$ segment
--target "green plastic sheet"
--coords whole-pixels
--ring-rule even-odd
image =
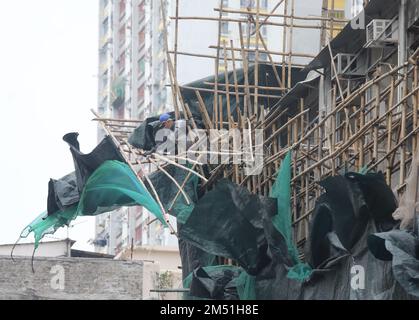
[[[58,212],[49,216],[45,213],[42,214],[31,223],[21,234],[21,238],[26,238],[30,233],[34,232],[35,242],[35,248],[38,248],[41,239],[47,234],[52,234],[60,228],[67,225],[78,216],[95,216],[106,212],[110,212],[119,207],[128,206],[143,206],[160,220],[164,226],[167,226],[162,212],[159,206],[155,200],[144,186],[138,179],[135,174],[127,164],[117,161],[106,161],[91,175],[87,182],[77,205],[66,210]]]
[[[275,182],[272,188],[270,196],[277,199],[278,205],[278,214],[273,217],[272,222],[274,226],[283,236],[287,244],[288,252],[295,264],[288,272],[288,276],[289,278],[302,281],[311,276],[311,269],[309,265],[302,263],[299,257],[298,251],[293,241],[292,231],[291,210],[291,166],[292,154],[290,150],[282,162]]]

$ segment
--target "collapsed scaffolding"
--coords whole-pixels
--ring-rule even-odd
[[[197,109],[206,129],[264,129],[265,160],[262,174],[257,176],[244,176],[238,165],[222,164],[214,168],[203,188],[208,188],[220,177],[226,177],[240,185],[246,186],[252,193],[268,196],[281,162],[289,150],[293,150],[292,173],[292,205],[294,233],[298,244],[302,245],[307,236],[310,218],[316,201],[322,192],[318,182],[329,176],[351,171],[385,171],[386,182],[401,195],[406,187],[405,180],[412,158],[416,151],[418,128],[418,83],[417,51],[401,65],[392,67],[387,71],[383,68],[378,68],[373,78],[352,86],[341,82],[351,82],[338,76],[330,42],[326,44],[324,51],[329,55],[332,74],[330,97],[332,102],[331,109],[321,114],[318,104],[313,109],[313,95],[309,88],[319,86],[319,76],[303,82],[293,82],[293,76],[300,67],[292,63],[292,57],[315,57],[302,53],[292,52],[292,37],[294,28],[318,28],[330,34],[335,30],[336,23],[344,23],[348,21],[329,17],[299,17],[294,15],[294,0],[288,1],[279,1],[270,13],[261,13],[258,0],[255,9],[237,10],[224,8],[222,0],[219,8],[214,9],[220,14],[218,18],[178,16],[171,17],[176,26],[174,50],[169,49],[165,32],[167,58],[176,119],[182,114],[187,119],[193,119]],[[209,46],[217,51],[217,56],[208,56],[185,52],[178,52],[178,23],[183,20],[213,20],[218,22],[217,46]],[[220,73],[220,63],[224,62],[224,73],[203,82],[201,86],[179,85],[177,78],[177,55],[186,55],[215,60],[216,75]],[[141,151],[131,146],[128,139],[140,122],[136,120],[102,119],[98,117],[98,121],[104,124],[108,133],[116,139],[122,150],[136,166],[140,164]],[[266,24],[281,27],[284,35],[283,43],[289,42],[289,52],[271,52],[265,43],[259,28]],[[221,25],[222,21],[238,23],[240,32],[240,46],[234,45],[233,40],[222,43]],[[250,27],[246,36],[241,32],[245,23],[255,25],[256,48],[250,48]],[[272,86],[262,85],[258,68],[270,69]],[[225,17],[223,13],[248,15],[248,20]],[[298,25],[297,20],[321,21],[321,25]],[[284,23],[271,23],[269,17],[283,17]],[[268,61],[259,62],[259,53],[267,53]],[[283,56],[282,62],[274,62],[274,55]],[[282,4],[284,8],[284,14],[274,13]],[[249,52],[255,52],[254,61],[249,61]],[[240,71],[236,64],[240,61],[244,64]],[[204,94],[214,99],[202,99]],[[166,18],[164,8],[162,14],[164,22]],[[228,67],[228,61],[233,66],[231,71]],[[263,104],[273,106],[268,110]],[[191,112],[190,104],[196,104]],[[153,161],[162,161],[161,156]],[[248,79],[251,73],[254,79]],[[236,57],[237,53],[243,58]]]
[[[400,54],[394,43],[380,50],[381,55],[372,66],[363,67],[362,54],[371,47],[364,30],[354,30],[348,25],[332,40],[337,24],[348,22],[327,16],[317,17],[298,17],[294,11],[295,0],[279,0],[270,13],[261,12],[258,0],[255,9],[235,10],[224,8],[221,0],[217,18],[179,16],[179,0],[176,0],[175,41],[173,51],[169,47],[167,30],[163,30],[174,110],[172,114],[176,120],[186,119],[193,129],[205,130],[210,137],[210,130],[237,130],[243,133],[263,130],[262,144],[251,135],[249,149],[241,148],[240,153],[256,157],[262,145],[263,168],[259,175],[246,174],[244,166],[234,163],[235,139],[228,139],[228,148],[215,152],[216,156],[227,155],[227,161],[208,165],[201,159],[213,154],[205,149],[194,161],[182,154],[143,153],[153,148],[156,118],[137,120],[104,118],[94,112],[112,144],[121,153],[101,160],[116,160],[126,162],[127,168],[111,162],[93,172],[93,178],[117,179],[106,175],[111,169],[133,179],[132,173],[136,174],[135,202],[119,199],[111,204],[144,205],[186,243],[181,243],[181,252],[191,250],[194,263],[182,260],[186,288],[201,297],[220,298],[237,297],[225,283],[233,281],[240,298],[410,298],[419,296],[419,286],[407,288],[406,272],[395,270],[398,282],[408,294],[385,277],[391,266],[374,261],[366,248],[389,260],[380,239],[404,239],[409,245],[418,241],[415,207],[408,209],[411,220],[402,214],[398,218],[417,233],[401,233],[391,215],[398,207],[391,190],[399,197],[408,193],[418,202],[418,192],[409,181],[417,181],[417,170],[412,163],[418,153],[418,69],[419,51],[415,42],[409,47],[410,53]],[[209,20],[218,22],[217,45],[208,45],[218,53],[214,56],[178,51],[179,23],[183,20]],[[214,76],[186,85],[178,84],[178,55],[215,60]],[[385,17],[389,22],[374,41],[378,43],[387,30],[392,29],[399,9],[398,1],[382,0],[369,2],[364,9],[368,24]],[[292,51],[294,29],[320,29],[324,47],[317,56]],[[368,263],[371,288],[364,294],[352,290],[332,291],[333,286],[348,287],[347,272],[355,259]],[[260,31],[263,25],[278,26],[283,34],[283,52],[269,50]],[[240,39],[238,47],[233,40],[222,41],[221,24],[227,21],[238,25]],[[224,281],[221,292],[212,292],[202,284],[209,278],[217,285]],[[309,64],[299,65],[293,62],[295,57],[314,58]],[[345,212],[352,216],[349,221],[335,215],[330,223],[329,215]],[[410,247],[404,261],[418,261]],[[94,214],[104,205],[89,198],[87,203],[93,202]],[[247,19],[225,17],[224,13],[246,15]],[[178,228],[170,224],[169,214],[177,216]],[[222,227],[205,214],[219,220],[227,219]],[[284,18],[282,23],[270,22],[271,17]],[[147,189],[154,199],[137,197],[145,194]],[[256,47],[250,46],[253,27]],[[162,19],[166,22],[166,12],[162,1]],[[311,21],[313,25],[297,24],[299,20]],[[86,178],[86,185],[92,185],[97,181]],[[275,13],[282,4],[284,8],[284,14]],[[391,253],[397,259],[401,259],[395,248]],[[247,24],[247,35],[243,34],[243,24]],[[349,259],[340,266],[336,260]],[[302,284],[291,281],[313,280]],[[281,56],[283,61],[275,61],[274,56]],[[262,53],[268,58],[263,61],[259,60]],[[319,280],[318,275],[324,273],[325,279]],[[218,207],[210,207],[219,199]],[[84,191],[80,199],[88,198]],[[224,244],[233,239],[235,244]]]

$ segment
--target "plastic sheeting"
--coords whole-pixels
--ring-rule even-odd
[[[35,248],[37,248],[41,239],[47,234],[52,234],[61,227],[67,225],[78,216],[94,216],[105,212],[109,212],[122,206],[132,206],[137,205],[144,206],[160,220],[164,224],[166,224],[160,208],[148,191],[138,180],[135,174],[127,164],[116,161],[105,161],[90,177],[86,183],[79,201],[77,205],[51,215],[42,214],[36,219],[22,232],[21,237],[26,238],[32,231],[35,236]]]
[[[199,80],[181,87],[181,91],[183,96],[184,101],[189,107],[194,118],[200,119],[202,115],[199,107],[199,103],[194,89],[189,89],[188,87],[194,88],[213,89],[213,86],[205,83],[215,83],[215,76],[211,76],[204,79]],[[278,86],[272,65],[262,63],[258,65],[259,78],[258,86],[270,87],[274,87]],[[239,101],[236,101],[236,96],[233,91],[230,96],[230,108],[232,117],[237,121],[237,108],[241,109],[243,115],[244,107],[244,95],[240,95]],[[238,69],[234,72],[228,72],[229,83],[232,84],[237,80],[238,85],[245,85],[245,74],[244,69]],[[214,96],[213,92],[200,91],[209,115],[211,119],[213,115],[213,108],[212,108]],[[259,97],[259,109],[268,109],[274,107],[278,102],[281,97],[276,98],[272,97]],[[292,68],[292,87],[298,82],[302,81],[306,78],[307,73],[298,68]],[[250,65],[248,69],[248,75],[249,85],[253,85],[255,78],[255,65]],[[259,94],[266,95],[277,96],[279,91],[264,89],[259,89]],[[228,122],[227,115],[227,102],[224,97],[222,104],[224,120]],[[218,83],[222,84],[226,83],[225,78],[225,73],[221,73],[217,75]],[[282,74],[282,67],[276,67],[278,74]],[[241,93],[245,92],[244,86],[237,90]],[[288,75],[288,67],[284,72]],[[253,101],[249,101],[250,106],[252,106]],[[251,93],[253,93],[253,89],[250,89]]]
[[[47,210],[50,215],[59,211],[62,211],[75,205],[79,202],[80,195],[77,186],[77,181],[75,171],[74,173],[69,174],[58,180],[51,179],[48,186],[48,191]]]
[[[51,179],[48,186],[48,190],[47,211],[49,216],[60,211],[65,211],[78,203],[86,182],[96,169],[98,169],[106,160],[116,160],[122,162],[126,162],[112,140],[109,136],[105,137],[97,147],[90,154],[84,154],[80,152],[80,145],[78,141],[78,133],[68,133],[62,139],[69,144],[75,167],[75,171],[58,180]]]
[[[243,270],[236,277],[221,283],[226,283],[223,290],[217,289],[217,297],[224,291],[224,299],[232,298],[227,294],[226,287],[231,293],[236,289],[240,299],[253,298],[257,299],[352,300],[362,300],[413,299],[417,298],[418,278],[417,243],[418,239],[416,235],[401,234],[395,230],[396,225],[391,216],[396,204],[390,188],[386,186],[381,173],[364,175],[350,173],[345,176],[332,177],[320,182],[326,191],[317,202],[310,230],[311,237],[308,243],[307,254],[315,264],[310,277],[304,281],[289,278],[290,266],[293,262],[288,251],[287,241],[272,223],[273,212],[266,214],[262,220],[263,231],[268,247],[265,261],[260,268],[252,268],[252,275]],[[250,269],[258,259],[253,260],[248,258],[256,256],[253,252],[258,243],[257,239],[239,219],[235,219],[235,227],[242,230],[230,232],[229,214],[223,211],[224,201],[219,208],[216,204],[211,207],[209,202],[216,199],[204,197],[195,207],[203,209],[204,213],[199,216],[199,211],[193,212],[186,225],[190,224],[191,232],[199,218],[207,230],[203,232],[199,226],[194,230],[204,237],[200,247],[214,253],[222,255],[229,251],[228,257],[235,259],[235,252],[237,245],[244,255],[250,255],[238,263],[245,269]],[[211,268],[204,268],[206,273],[196,272],[189,277],[207,289],[200,293],[191,289],[191,293],[211,300],[214,296],[209,288],[218,288],[220,275]],[[232,202],[236,201],[235,193],[223,189],[227,187],[217,185],[213,191],[214,195],[224,190],[225,194],[231,193]],[[245,242],[239,244],[240,234],[252,239],[253,246]],[[224,218],[217,225],[206,216],[220,219],[223,214]],[[260,227],[257,213],[251,220]],[[217,233],[230,235],[227,239]],[[221,224],[229,227],[220,229]],[[206,205],[201,207],[201,201]],[[375,238],[375,243],[370,241]]]
[[[413,228],[415,214],[419,214],[419,141],[418,139],[416,151],[417,151],[413,159],[409,175],[406,181],[407,186],[406,190],[401,199],[399,208],[394,212],[393,217],[397,220],[401,220],[401,224],[400,228],[410,230]]]
[[[157,131],[161,126],[158,115],[155,117],[151,117],[147,119],[137,128],[134,131],[129,137],[128,142],[133,146],[140,149],[145,150],[150,150],[156,145],[155,140],[155,135]],[[173,112],[168,114],[173,118],[175,117],[175,113]]]
[[[311,268],[308,265],[301,262],[298,255],[298,250],[294,244],[292,231],[291,210],[291,157],[292,153],[288,152],[282,163],[279,171],[277,175],[275,183],[272,187],[270,196],[277,199],[278,213],[273,217],[272,222],[275,228],[281,233],[285,240],[288,248],[288,253],[292,259],[294,264],[293,268],[289,271],[288,276],[295,279],[303,280],[309,277],[311,272]]]
[[[276,204],[274,200],[265,198],[250,194],[246,189],[239,186],[226,179],[222,179],[216,185],[214,189],[204,195],[196,205],[191,215],[179,232],[180,237],[202,250],[214,255],[233,259],[251,275],[257,274],[270,260],[267,254],[267,242],[264,233],[262,218],[267,215],[272,216],[276,213]]]
[[[391,261],[394,277],[407,293],[418,298],[419,298],[419,238],[417,234],[402,230],[393,230],[389,232],[373,234],[369,236],[368,241],[369,248],[376,258],[385,261]],[[419,223],[418,219],[415,224]]]
[[[79,134],[77,133],[69,133],[63,137],[63,140],[69,144],[71,153],[73,157],[77,181],[77,186],[80,193],[82,193],[84,186],[91,175],[107,160],[114,160],[122,162],[126,162],[110,136],[106,136],[92,152],[88,154],[84,154],[80,151],[80,147],[77,138]]]
[[[318,198],[311,223],[310,242],[310,262],[313,267],[319,267],[332,253],[337,247],[331,246],[330,233],[334,232],[341,244],[346,250],[350,250],[364,233],[368,222],[371,218],[377,223],[378,229],[384,231],[395,225],[395,221],[392,219],[391,215],[397,207],[396,201],[391,190],[385,183],[384,177],[381,173],[364,175],[355,173],[349,173],[343,176],[330,177],[319,183],[327,192]]]

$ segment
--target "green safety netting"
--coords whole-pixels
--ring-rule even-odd
[[[166,223],[161,210],[157,203],[142,183],[138,179],[135,174],[127,164],[117,161],[106,161],[91,175],[86,184],[81,195],[79,203],[75,206],[48,216],[46,212],[41,215],[30,224],[21,234],[21,238],[26,238],[32,231],[35,237],[35,248],[37,248],[41,239],[47,234],[53,233],[61,227],[67,225],[78,216],[95,216],[99,214],[112,211],[119,207],[126,206],[134,206],[138,205],[143,206],[154,215],[166,226]]]
[[[289,254],[295,265],[289,270],[288,275],[289,278],[302,281],[311,276],[311,269],[309,265],[302,263],[299,257],[298,251],[293,241],[292,231],[291,210],[291,162],[292,154],[290,150],[282,162],[275,182],[272,188],[270,196],[277,199],[278,209],[278,214],[271,219],[274,226],[283,236],[286,242]]]

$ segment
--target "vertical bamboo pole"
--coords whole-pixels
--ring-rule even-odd
[[[217,47],[217,51],[215,63],[215,79],[214,90],[214,113],[216,113],[218,108],[217,106],[218,104],[218,80],[219,66],[220,56],[221,38],[222,22],[223,8],[223,4],[224,6],[223,0],[220,0],[220,8],[218,20],[218,30]],[[220,122],[222,122],[222,119],[220,119]],[[221,108],[222,110],[222,105]]]
[[[392,134],[393,118],[393,114],[389,111],[387,118],[387,150],[386,148],[387,156],[386,181],[389,186],[391,186],[392,178],[391,180],[392,174],[392,166],[390,152],[392,148]],[[395,90],[395,80],[393,75],[391,78],[391,85],[389,98],[387,106],[388,112],[392,107],[394,102]]]
[[[179,25],[179,1],[181,0],[176,0],[176,11],[175,28],[175,32],[174,51],[174,78],[178,79],[177,78],[178,60],[178,53],[177,55],[178,49],[178,45]],[[175,108],[175,116],[176,120],[178,120],[180,116],[178,111],[177,113]],[[178,93],[176,89],[174,96],[174,98],[177,102],[178,97],[177,96]]]
[[[294,26],[295,6],[295,0],[291,0],[291,16],[290,29],[289,46],[288,65],[288,88],[292,88],[292,64],[293,44],[293,32]]]
[[[374,162],[377,161],[378,157],[378,131],[379,125],[377,122],[373,127],[373,153],[372,158]],[[380,101],[381,103],[380,88],[378,83],[376,86],[375,84],[376,94],[376,100],[374,106],[374,120],[377,120],[379,117]]]
[[[284,20],[283,32],[283,36],[282,51],[286,53],[286,49],[287,39],[288,29],[286,25],[288,24],[288,19],[286,18],[288,14],[288,0],[285,0],[284,7],[284,15],[283,22]],[[283,89],[288,88],[286,84],[287,80],[286,75],[285,55],[283,55],[282,58],[282,83]]]
[[[400,177],[399,186],[402,186],[404,184],[406,173],[406,142],[401,143],[401,148],[400,153],[401,151],[400,160]],[[400,139],[402,142],[406,136],[406,131],[407,109],[407,100],[406,100],[402,103],[401,110],[401,126]],[[408,71],[406,66],[404,69],[404,79],[402,83],[403,87],[402,90],[403,93],[403,97],[406,97],[408,93]]]
[[[363,130],[362,129],[365,125],[365,115],[366,99],[365,94],[362,94],[361,99],[360,122],[360,126],[359,130]],[[359,148],[359,157],[360,167],[363,167],[365,162],[364,147],[364,143],[365,137],[364,135],[360,135],[359,141],[360,139]]]
[[[419,90],[413,97],[413,127],[414,131],[418,126],[418,122],[419,102]],[[413,86],[412,90],[416,90],[418,87],[418,69],[419,71],[418,65],[415,65],[414,69],[414,73]],[[418,150],[415,149],[418,147],[418,141],[419,135],[418,133],[414,135],[413,142],[413,149],[415,155]]]
[[[330,135],[331,133],[331,140],[330,138],[331,143],[330,148],[332,154],[334,153],[336,144],[336,120],[337,122],[336,115],[336,105],[337,91],[336,84],[334,84],[332,94],[332,115],[330,119],[331,119],[331,130]],[[336,167],[335,158],[333,157],[331,158],[332,168],[332,174],[336,176]]]
[[[224,40],[223,47],[224,52],[225,76],[225,86],[226,94],[227,114],[227,118],[229,130],[231,130],[232,129],[231,116],[230,95],[230,89],[229,78],[228,69],[227,54],[226,43]]]
[[[234,47],[233,40],[230,40],[231,52],[233,69],[234,83],[235,91],[236,107],[236,111],[239,118],[241,116],[240,103],[239,89],[238,84],[238,80],[236,67],[236,63]]]
[[[255,59],[254,74],[255,78],[254,83],[255,84],[254,95],[254,114],[256,115],[256,119],[258,118],[259,100],[258,94],[259,90],[258,88],[259,84],[259,52],[260,32],[259,28],[260,24],[260,0],[256,0],[256,38]]]
[[[241,48],[241,52],[243,63],[244,80],[245,86],[244,108],[244,116],[246,117],[250,117],[251,103],[251,99],[249,85],[249,67],[248,69],[249,64],[248,55],[246,51],[245,50],[245,46],[242,28],[242,24],[240,22],[239,24],[239,31]]]

